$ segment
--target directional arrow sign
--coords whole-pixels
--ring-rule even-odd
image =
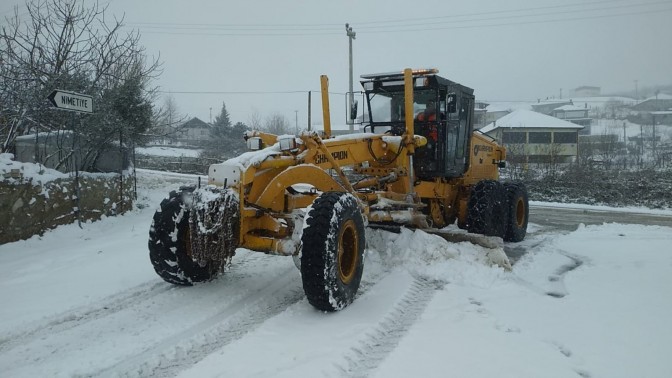
[[[48,96],[48,100],[53,104],[53,106],[59,109],[87,113],[93,113],[93,101],[92,97],[87,95],[59,90],[55,90]]]

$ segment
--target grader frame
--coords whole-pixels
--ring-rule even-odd
[[[358,199],[362,210],[369,222],[406,224],[416,228],[443,227],[457,219],[460,224],[467,223],[467,205],[471,187],[481,180],[498,180],[498,168],[506,157],[505,149],[486,136],[477,132],[472,135],[469,151],[476,152],[469,157],[468,169],[463,176],[455,179],[436,178],[432,180],[419,180],[414,177],[412,160],[416,150],[427,143],[426,138],[415,134],[413,117],[406,117],[404,133],[399,136],[380,134],[358,134],[330,138],[331,132],[327,77],[322,75],[321,80],[325,139],[314,132],[305,132],[301,135],[280,137],[255,131],[246,135],[247,139],[259,138],[262,146],[277,146],[276,150],[263,153],[251,152],[249,157],[212,165],[209,170],[209,185],[233,187],[240,195],[240,247],[268,253],[291,255],[297,254],[293,240],[293,211],[308,207],[321,192],[349,192]],[[426,75],[426,70],[413,71],[407,68],[404,72],[405,107],[413,108],[413,78]],[[352,184],[343,167],[351,167],[354,173],[368,177]],[[314,191],[300,192],[291,188],[301,184],[312,186]],[[336,175],[330,175],[327,170],[332,170]]]
[[[327,76],[321,76],[324,134],[313,132],[281,136],[255,131],[246,132],[245,138],[252,151],[209,167],[208,186],[170,193],[154,216],[149,239],[150,258],[157,272],[165,281],[186,286],[211,279],[224,271],[238,248],[268,253],[298,257],[305,292],[309,302],[319,310],[330,311],[342,309],[354,300],[363,272],[366,223],[383,227],[406,227],[436,230],[455,222],[470,232],[502,237],[506,241],[521,241],[526,233],[528,212],[527,195],[523,184],[501,184],[497,180],[506,157],[505,149],[483,134],[473,131],[473,90],[437,76],[437,70],[405,70],[401,73],[363,76],[365,90],[370,99],[380,94],[391,100],[389,112],[396,117],[387,124],[370,119],[371,132],[332,137],[331,132]],[[459,115],[459,119],[441,118],[425,123],[414,120],[414,93],[442,100],[442,109]],[[375,133],[375,127],[389,126],[384,133]]]

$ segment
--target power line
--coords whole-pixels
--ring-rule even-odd
[[[377,30],[365,30],[360,33],[368,34],[414,32],[478,28],[486,28],[508,26],[516,26],[537,24],[544,23],[553,23],[611,18],[626,16],[625,17],[649,14],[658,14],[672,11],[672,7],[660,9],[645,11],[622,13],[607,14],[568,18],[545,19],[537,20],[495,23],[485,24],[457,25],[446,26],[411,28],[380,28]],[[305,36],[332,35],[340,35],[340,32],[304,32],[300,31],[289,33],[245,32],[246,33],[235,32],[225,33],[201,32],[183,32],[161,31],[152,31],[142,30],[143,34],[181,35],[190,36],[233,36],[252,37],[257,36],[262,37]]]
[[[618,10],[629,8],[648,8],[661,5],[672,5],[672,1],[651,1],[617,5],[613,4],[624,0],[604,1],[577,3],[539,7],[522,8],[506,10],[470,13],[420,18],[411,18],[381,21],[367,21],[358,23],[365,32],[372,33],[418,31],[438,30],[481,27],[490,27],[531,24],[547,22],[561,22],[637,15],[672,11],[672,8],[650,9],[640,11],[558,18],[545,19],[540,17],[592,12],[598,12]],[[145,32],[151,34],[237,36],[288,36],[311,35],[338,35],[341,24],[269,24],[201,24],[185,23],[137,22],[127,24],[127,26],[137,25]],[[480,24],[481,22],[497,20],[510,20],[530,17],[532,20],[490,24]],[[451,24],[460,23],[471,23],[467,25],[454,25],[438,27],[426,27],[430,25],[444,25],[448,20]],[[556,11],[541,13],[537,11],[552,9]],[[594,6],[606,3],[613,5],[596,7]],[[180,32],[174,29],[195,31],[193,32]],[[474,17],[474,16],[500,15],[492,17]],[[446,20],[446,22],[439,21],[427,22],[429,20]],[[228,33],[215,33],[218,29]],[[458,19],[471,16],[471,19]],[[145,29],[156,29],[149,32]],[[408,23],[420,21],[422,23]],[[531,12],[537,13],[525,14]],[[420,28],[408,29],[414,27]]]
[[[280,37],[287,36],[306,36],[329,35],[340,35],[340,32],[332,32],[310,33],[299,32],[293,33],[239,33],[235,32],[229,33],[196,32],[188,32],[190,33],[183,32],[161,31],[150,31],[139,29],[144,34],[159,34],[166,35],[207,36],[276,36]]]
[[[414,32],[455,29],[500,27],[504,26],[536,24],[550,22],[554,23],[639,15],[645,14],[671,12],[672,8],[650,9],[657,6],[672,5],[671,0],[627,3],[622,4],[628,0],[602,0],[595,1],[522,8],[465,13],[440,16],[357,22],[362,33],[374,34],[396,32]],[[321,36],[341,34],[342,23],[317,23],[295,24],[267,23],[245,24],[236,23],[228,24],[148,22],[129,22],[124,25],[125,28],[136,27],[146,34],[232,36],[275,36],[279,37],[290,36]],[[580,13],[589,13],[622,10],[629,8],[639,8],[629,12],[568,17],[543,18],[547,16],[570,15]],[[483,23],[496,20],[511,21],[498,23]],[[103,6],[109,5],[112,1],[106,1]]]
[[[462,29],[477,28],[484,28],[506,26],[512,26],[527,25],[545,23],[552,23],[572,21],[578,21],[596,19],[610,18],[624,16],[631,16],[658,13],[668,12],[672,11],[672,7],[670,8],[656,10],[635,12],[601,15],[578,17],[570,18],[550,19],[512,22],[488,24],[460,25],[441,27],[420,28],[412,29],[386,30],[363,31],[364,33],[373,34],[407,32],[431,31],[440,30]]]
[[[185,91],[163,90],[158,90],[157,93],[172,94],[194,94],[209,95],[213,94],[220,95],[255,95],[278,94],[305,94],[311,91],[314,92],[320,92],[320,90],[314,90],[298,90],[276,91]],[[348,93],[342,92],[335,92],[329,91],[328,94],[341,95],[345,95]]]
[[[671,1],[668,0],[664,1],[658,1],[646,3],[632,4],[618,6],[583,9],[578,9],[531,14],[517,14],[504,16],[480,18],[475,18],[463,20],[451,20],[450,23],[458,23],[473,22],[488,21],[504,19],[522,18],[544,16],[553,16],[561,14],[570,14],[590,12],[628,8],[666,4],[667,5],[672,5]],[[414,24],[398,25],[401,27],[436,25],[444,24],[446,22],[422,22],[424,23]],[[377,26],[365,26],[361,29],[368,29],[381,28]],[[501,12],[484,12],[483,14],[503,13]],[[452,16],[448,16],[444,17],[438,17],[443,19]],[[543,7],[544,9],[557,7]]]
[[[147,27],[160,28],[162,27],[203,29],[208,30],[214,29],[257,30],[267,31],[280,30],[327,30],[340,29],[343,23],[325,23],[317,24],[313,23],[307,24],[295,23],[291,24],[271,23],[246,24],[238,23],[225,24],[205,23],[179,23],[157,22],[130,22],[126,25],[134,25]],[[375,21],[367,21],[357,22],[358,25],[383,24],[390,23],[392,27],[396,26],[400,23],[421,21],[424,25],[428,20],[447,19],[452,20],[456,18],[475,16],[523,12],[563,8],[574,8],[578,6],[587,6],[606,3],[613,4],[627,0],[601,0],[603,1],[585,2],[541,7],[521,8],[495,11],[454,14],[445,16],[441,16]],[[671,2],[668,0],[666,1],[653,1],[645,3],[637,2],[633,4],[618,6],[589,9],[587,11],[601,10],[625,7],[638,7]],[[580,12],[585,10],[579,9],[568,12]],[[514,15],[509,17],[519,17],[527,15]],[[371,28],[371,26],[362,26],[362,28]],[[536,16],[533,14],[526,16]]]
[[[601,0],[603,1],[586,2],[572,3],[559,5],[524,8],[519,8],[503,10],[480,12],[465,13],[442,16],[411,18],[380,21],[359,22],[358,25],[374,24],[379,23],[393,23],[397,24],[401,22],[421,21],[441,19],[451,19],[463,17],[478,16],[497,14],[512,13],[564,8],[572,8],[582,6],[587,6],[606,3],[613,4],[618,2],[622,2],[627,0]],[[669,1],[655,1],[647,3],[636,2],[629,6],[644,6],[659,3],[669,3]],[[582,10],[578,8],[577,12],[582,11]]]

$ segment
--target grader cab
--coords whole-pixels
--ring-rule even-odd
[[[501,237],[504,241],[518,242],[525,237],[529,212],[526,189],[521,183],[499,183],[499,168],[504,165],[507,152],[490,138],[473,129],[474,90],[438,76],[438,70],[406,70],[402,72],[362,75],[362,83],[368,119],[363,133],[331,137],[327,77],[321,77],[324,133],[304,132],[295,136],[278,136],[256,131],[247,132],[245,138],[252,151],[210,167],[208,185],[198,189],[193,187],[170,193],[154,216],[149,243],[150,257],[156,272],[165,280],[174,284],[189,285],[217,277],[230,262],[237,248],[297,257],[308,302],[320,310],[331,311],[342,309],[353,301],[363,274],[366,226],[397,227],[436,230],[454,223],[471,233]]]

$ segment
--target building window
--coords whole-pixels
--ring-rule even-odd
[[[530,132],[529,135],[529,143],[544,144],[550,144],[551,142],[551,132]]]
[[[519,144],[526,143],[526,133],[524,132],[503,132],[502,139],[502,143]]]
[[[566,115],[567,116],[563,118],[582,118],[586,116],[586,112],[584,111],[570,111],[565,113]]]
[[[576,132],[555,132],[554,135],[554,143],[569,144],[576,144],[578,141],[578,133]]]

